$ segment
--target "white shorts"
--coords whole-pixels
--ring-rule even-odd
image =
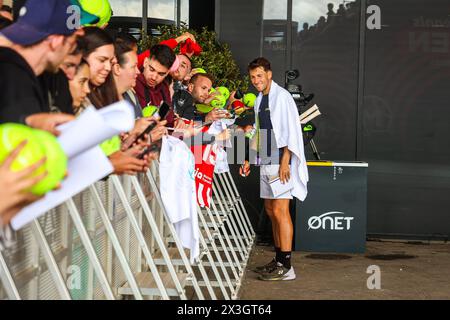
[[[260,198],[265,199],[294,199],[290,191],[280,195],[278,197],[274,197],[272,190],[269,183],[272,179],[278,176],[279,174],[280,165],[262,165],[260,168]]]

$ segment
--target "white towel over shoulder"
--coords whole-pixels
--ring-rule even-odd
[[[199,255],[199,230],[195,182],[194,177],[194,158],[192,153],[185,143],[178,139],[169,136],[163,138],[159,169],[160,173],[160,190],[163,203],[171,223],[174,224],[177,234],[184,248],[190,249],[190,260],[193,264],[195,260]]]
[[[269,94],[269,106],[272,124],[277,146],[279,148],[288,147],[292,154],[291,172],[291,176],[294,187],[290,194],[303,202],[307,195],[307,183],[309,179],[307,166],[305,157],[302,131],[297,108],[294,100],[289,92],[272,81],[271,88]],[[263,94],[260,93],[255,104],[255,112],[257,118]]]

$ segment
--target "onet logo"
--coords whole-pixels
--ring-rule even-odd
[[[323,214],[319,216],[314,216],[309,218],[308,222],[309,230],[317,230],[322,228],[324,230],[334,230],[338,231],[349,230],[351,229],[351,223],[354,219],[354,217],[349,217],[335,216],[338,215],[344,215],[344,212],[331,211],[333,212],[328,212]]]

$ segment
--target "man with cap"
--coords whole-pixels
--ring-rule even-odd
[[[76,39],[78,35],[82,34],[82,30],[77,30],[86,13],[81,10],[74,10],[74,3],[68,0],[28,0],[21,10],[17,22],[0,31],[0,75],[0,86],[3,90],[0,96],[0,123],[9,122],[21,122],[33,127],[41,128],[53,132],[58,124],[73,118],[66,115],[48,115],[49,107],[46,101],[43,90],[38,81],[38,77],[45,72],[58,72],[60,65],[68,54],[73,51],[76,46]]]
[[[73,52],[68,54],[60,65],[60,69],[56,74],[52,71],[47,71],[38,77],[44,93],[45,104],[48,105],[51,112],[60,112],[74,114],[73,107],[73,102],[69,87],[69,80],[72,80],[82,59],[82,48],[76,46]],[[84,26],[99,21],[99,17],[88,13],[84,11],[84,7],[81,6],[79,0],[70,0],[71,4],[80,7],[81,16],[80,17],[80,26]]]

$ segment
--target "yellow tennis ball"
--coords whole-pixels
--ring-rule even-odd
[[[108,0],[79,0],[79,2],[83,9],[87,12],[99,17],[99,21],[96,25],[96,26],[101,27],[103,27],[107,25],[112,15],[112,11],[111,6]]]
[[[243,102],[245,105],[245,106],[253,108],[255,104],[255,102],[257,98],[255,94],[251,93],[246,93],[243,98]]]
[[[23,148],[12,163],[10,169],[14,172],[22,171],[42,159],[45,155],[45,150],[39,141],[37,137],[34,136],[32,129],[24,125],[13,123],[9,123],[0,125],[0,163],[3,163],[10,153],[17,148],[17,146],[25,140],[27,140],[27,144]],[[34,170],[33,176],[37,176],[43,174],[46,170],[45,165],[43,165],[35,171]]]
[[[220,109],[224,108],[226,104],[226,100],[224,96],[222,95],[216,95],[212,101],[211,101],[210,105],[215,108]]]
[[[226,101],[227,100],[228,100],[230,96],[230,92],[228,88],[221,86],[223,87],[218,87],[216,90],[220,92],[222,96],[224,96]]]
[[[158,107],[150,105],[150,106],[145,107],[142,111],[144,117],[151,117],[158,111]]]
[[[193,74],[198,74],[198,73],[202,74],[206,74],[207,72],[202,68],[196,68],[192,70]]]
[[[213,110],[215,108],[213,107],[208,105],[202,104],[196,104],[196,108],[198,112],[205,114],[207,114]]]
[[[109,156],[116,152],[120,151],[121,145],[121,141],[119,137],[120,136],[115,136],[110,139],[105,141],[101,144],[100,143],[100,147],[105,155],[108,156]]]
[[[33,130],[34,135],[44,149],[46,160],[45,167],[47,171],[47,176],[37,184],[31,188],[31,192],[39,195],[43,195],[57,187],[64,178],[66,174],[68,161],[67,157],[55,136],[45,131],[37,130]]]

